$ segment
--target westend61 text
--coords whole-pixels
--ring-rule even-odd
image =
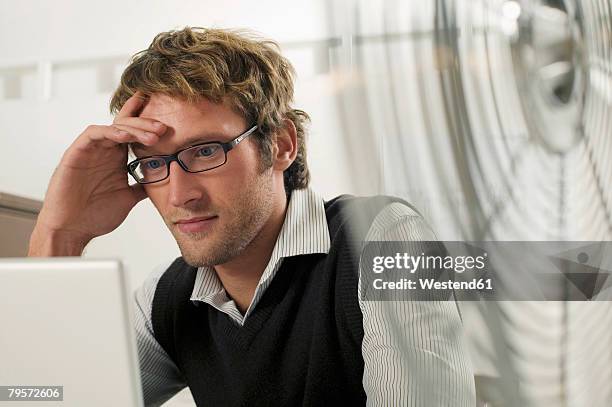
[[[476,290],[480,291],[493,289],[491,279],[489,278],[485,279],[481,278],[467,281],[455,281],[451,280],[443,281],[439,281],[433,278],[419,278],[418,281],[412,280],[405,278],[395,281],[385,281],[381,279],[375,279],[373,282],[373,287],[378,290],[414,290],[418,289],[425,290]]]

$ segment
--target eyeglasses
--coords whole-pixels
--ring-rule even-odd
[[[142,157],[132,161],[127,165],[127,170],[132,177],[140,184],[148,184],[158,182],[168,178],[170,171],[170,166],[171,162],[176,161],[184,171],[191,173],[196,173],[211,170],[221,166],[227,162],[227,153],[234,148],[243,140],[256,130],[257,126],[255,125],[229,142],[208,142],[194,145],[178,151],[170,155],[158,155]]]

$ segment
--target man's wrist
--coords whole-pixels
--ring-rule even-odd
[[[50,230],[46,230],[36,227],[30,238],[28,257],[46,257],[69,256],[80,256],[90,239],[67,232]]]

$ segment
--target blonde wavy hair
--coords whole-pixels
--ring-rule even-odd
[[[197,27],[185,27],[184,29],[162,32],[155,37],[148,48],[134,55],[121,77],[120,83],[113,95],[110,104],[111,113],[116,114],[127,100],[139,90],[146,95],[158,93],[193,102],[204,99],[220,104],[226,97],[235,111],[243,116],[248,124],[258,124],[258,130],[255,136],[261,153],[263,165],[267,168],[272,164],[272,135],[284,125],[284,119],[292,120],[297,130],[298,153],[295,160],[284,173],[285,189],[288,195],[295,189],[308,187],[310,177],[306,159],[306,126],[310,119],[304,111],[292,108],[294,88],[293,83],[295,72],[289,61],[281,55],[279,46],[275,42],[262,39],[250,32],[224,29],[209,29]]]

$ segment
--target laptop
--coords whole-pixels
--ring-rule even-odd
[[[132,319],[132,300],[126,277],[119,261],[103,260],[89,260],[76,258],[52,258],[0,259],[0,405],[32,405],[24,402],[43,401],[45,406],[105,406],[143,406],[136,345]]]

